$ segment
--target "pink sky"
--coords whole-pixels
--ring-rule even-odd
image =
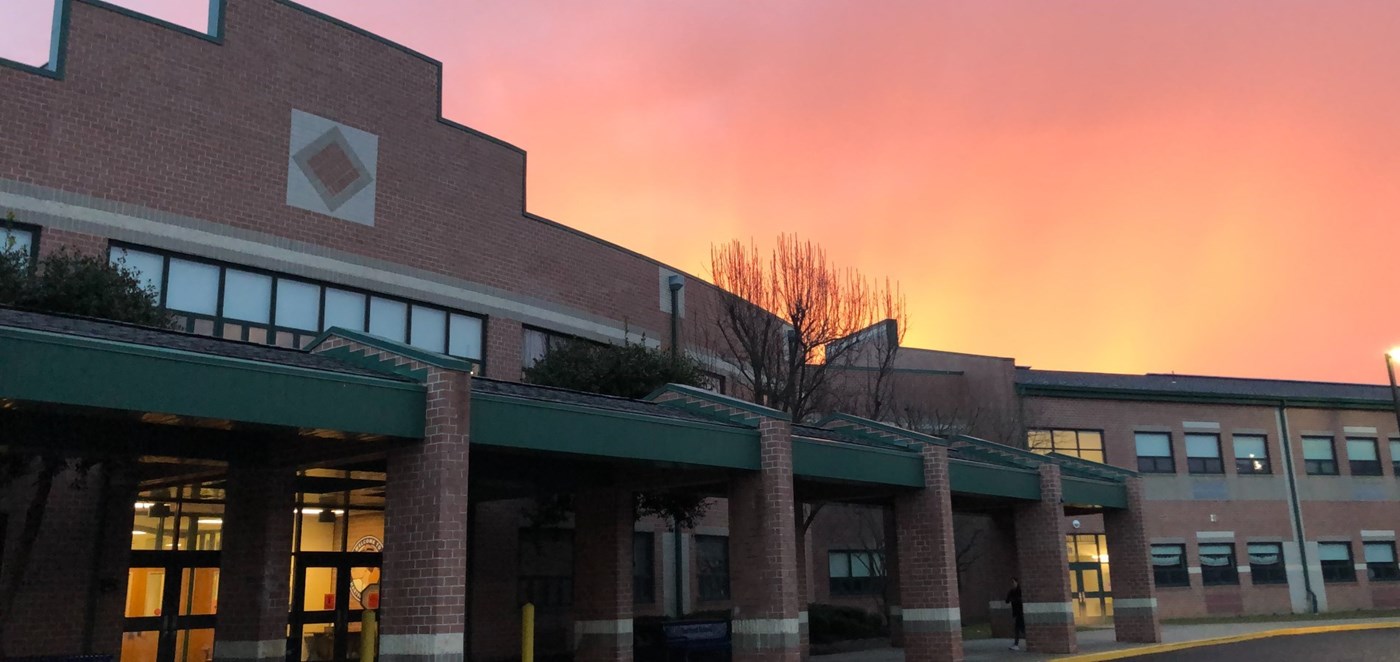
[[[446,115],[529,150],[529,209],[704,276],[711,244],[737,237],[769,243],[778,232],[799,232],[824,244],[839,262],[899,280],[910,297],[912,345],[1007,356],[1039,368],[1136,372],[1153,371],[1374,382],[1385,380],[1381,352],[1400,341],[1395,255],[1400,247],[1400,64],[1395,49],[1400,3],[1378,0],[1321,3],[1313,0],[940,1],[494,0],[310,0],[307,4],[444,61]],[[0,2],[0,55],[44,60],[49,0]],[[204,0],[122,0],[118,3],[201,28],[206,14]]]

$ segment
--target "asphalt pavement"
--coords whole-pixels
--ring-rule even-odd
[[[1269,662],[1297,660],[1311,662],[1400,662],[1400,629],[1383,629],[1379,630],[1362,630],[1273,637],[1235,643],[1193,648],[1178,651],[1138,656],[1127,658],[1136,662],[1246,662],[1257,660]]]

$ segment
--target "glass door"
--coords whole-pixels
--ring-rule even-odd
[[[212,661],[219,578],[219,551],[183,552],[137,550],[132,552],[129,572],[121,662],[207,662]]]
[[[382,554],[366,552],[300,552],[297,557],[293,580],[292,606],[289,622],[288,660],[298,662],[360,660],[362,623],[365,612],[379,609],[379,577]]]

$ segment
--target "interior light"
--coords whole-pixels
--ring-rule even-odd
[[[221,518],[200,518],[196,521],[200,524],[219,525],[223,524]]]
[[[137,536],[142,535],[147,535],[147,532],[138,530],[134,530],[133,529],[132,534]]]
[[[301,511],[302,514],[311,515],[318,515],[324,511],[320,508],[302,508]]]
[[[142,501],[137,501],[134,505],[135,509],[142,510],[147,510],[156,504],[152,502]]]

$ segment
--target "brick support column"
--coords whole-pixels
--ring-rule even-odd
[[[808,562],[807,534],[802,530],[802,525],[806,518],[803,505],[800,501],[794,501],[794,522],[797,532],[795,538],[796,555],[799,634],[800,657],[804,661],[810,658],[810,631],[809,606],[811,601],[810,582],[810,570]]]
[[[786,420],[766,419],[759,424],[761,471],[731,479],[729,490],[730,551],[733,657],[735,661],[762,660],[767,662],[794,661],[800,659],[800,650],[796,536],[793,495],[791,426]]]
[[[882,507],[882,534],[884,542],[884,570],[886,609],[892,646],[902,648],[905,644],[903,628],[900,583],[898,538],[897,533],[898,525],[894,506]]]
[[[1019,506],[1015,509],[1016,546],[1024,606],[1028,650],[1036,652],[1065,654],[1078,651],[1074,624],[1063,521],[1062,491],[1059,466],[1044,463],[1040,468],[1041,501]]]
[[[1127,478],[1128,508],[1120,510],[1104,510],[1104,522],[1112,582],[1115,634],[1118,642],[1155,643],[1162,641],[1150,556],[1150,547],[1145,529],[1141,479],[1136,477]]]
[[[922,448],[925,488],[896,496],[894,508],[896,551],[899,558],[899,595],[906,662],[934,662],[961,661],[963,657],[953,524],[947,450],[940,446],[926,445]]]
[[[470,375],[464,372],[429,368],[425,436],[422,442],[391,450],[387,463],[380,648],[381,662],[461,662],[464,658],[468,492],[468,443],[470,392]]]
[[[232,662],[269,662],[285,659],[295,499],[295,469],[253,459],[231,461],[228,469],[218,596],[219,616],[215,632],[215,659]]]
[[[631,491],[613,488],[582,491],[575,496],[574,574],[574,662],[628,662],[633,659],[632,543],[634,527],[634,505]]]

